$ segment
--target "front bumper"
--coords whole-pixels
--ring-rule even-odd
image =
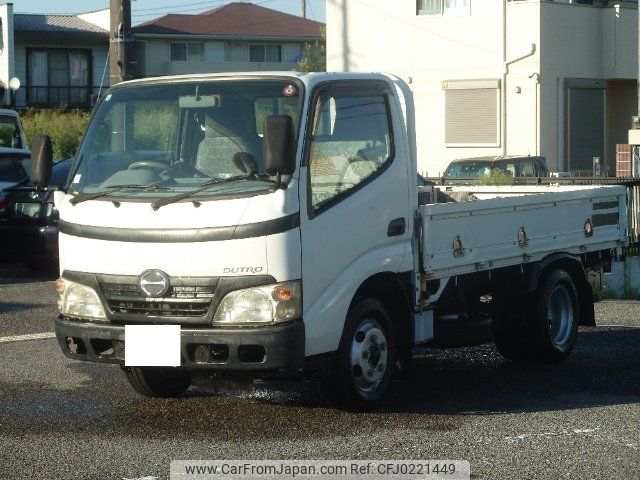
[[[228,328],[195,328],[189,327],[181,329],[181,366],[188,368],[202,368],[218,370],[269,371],[283,370],[290,371],[301,369],[304,364],[305,332],[302,320],[283,325],[264,327]],[[73,359],[94,362],[124,364],[125,355],[125,325],[98,324],[76,321],[59,317],[55,321],[55,332],[60,346],[66,356]]]

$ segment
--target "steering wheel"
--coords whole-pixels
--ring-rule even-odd
[[[141,169],[149,169],[147,168],[155,169],[159,171],[166,171],[169,167],[169,165],[164,163],[152,161],[137,161],[132,163],[128,166],[128,170]]]

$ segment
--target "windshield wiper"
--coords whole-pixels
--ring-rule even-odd
[[[275,184],[276,182],[270,179],[252,174],[245,174],[222,179],[213,179],[203,183],[197,189],[177,195],[159,200],[151,204],[153,210],[157,210],[162,207],[182,200],[204,191],[213,186],[240,180],[252,180]],[[199,203],[194,201],[194,205],[199,206]]]
[[[172,190],[170,187],[155,185],[127,184],[125,185],[114,185],[107,187],[107,190],[102,191],[90,194],[81,194],[71,199],[70,204],[75,205],[90,200],[101,198],[127,189],[134,189],[152,191],[167,191]]]

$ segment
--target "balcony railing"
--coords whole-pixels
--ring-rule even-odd
[[[18,90],[16,102],[19,106],[39,108],[54,108],[60,106],[64,106],[76,108],[91,108],[100,88],[99,86],[55,86],[27,85]]]

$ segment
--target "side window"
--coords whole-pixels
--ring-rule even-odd
[[[312,136],[309,157],[309,164],[311,191],[311,202],[314,210],[318,210],[335,198],[355,188],[371,177],[392,160],[394,151],[389,116],[388,104],[383,91],[357,94],[357,88],[349,91],[339,90],[334,92],[328,91],[320,95],[315,106]]]
[[[516,177],[517,175],[516,167],[515,163],[503,163],[499,164],[496,164],[496,167],[504,171],[508,174],[513,177]]]
[[[522,176],[527,177],[531,177],[536,176],[536,174],[534,168],[533,161],[526,161],[521,164],[522,174]]]

